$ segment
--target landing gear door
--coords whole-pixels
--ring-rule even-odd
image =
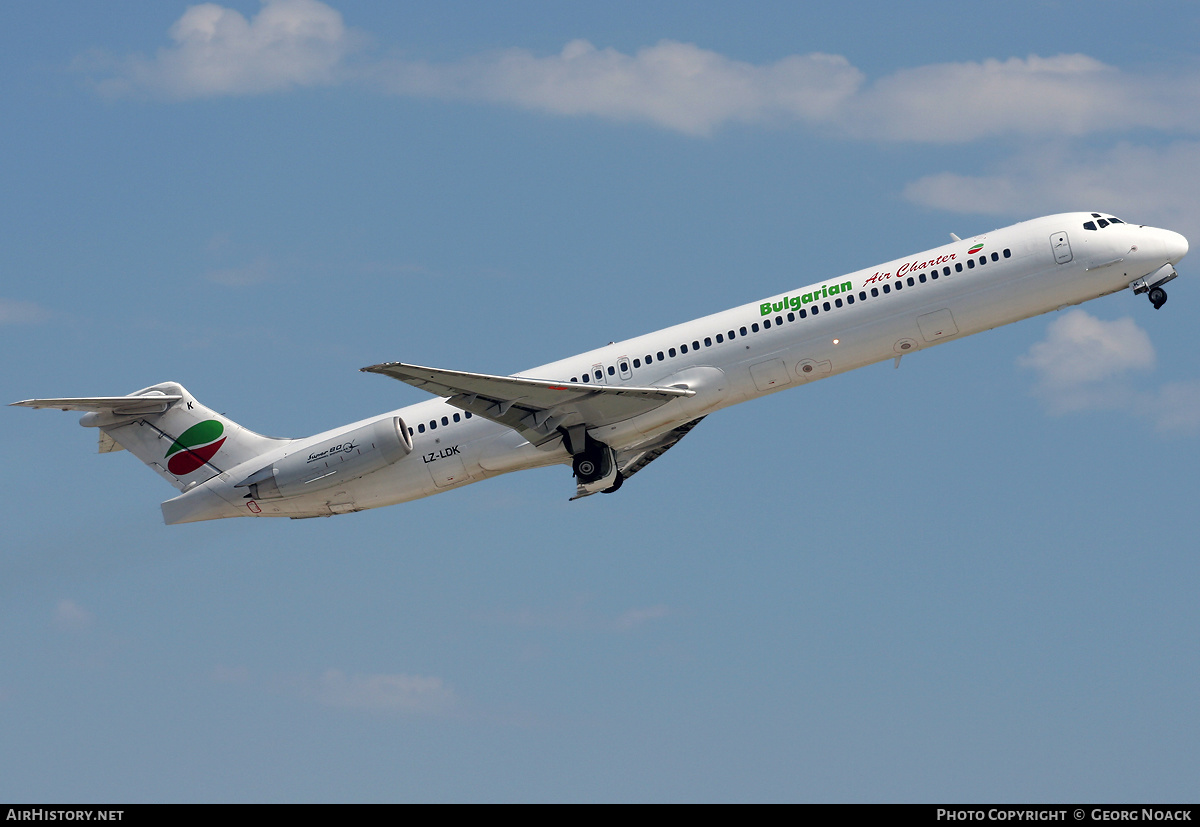
[[[1071,261],[1073,257],[1072,252],[1066,232],[1059,232],[1051,235],[1050,240],[1056,263],[1061,264],[1067,263]]]

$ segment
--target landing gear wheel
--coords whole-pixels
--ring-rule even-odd
[[[615,492],[621,488],[625,478],[623,474],[618,471],[616,475],[615,482],[610,487],[603,489],[602,493],[610,494]]]
[[[1166,291],[1160,287],[1155,287],[1150,290],[1148,296],[1151,303],[1156,310],[1161,308],[1166,302],[1168,298]]]
[[[594,480],[599,477],[599,473],[600,463],[595,459],[587,454],[576,456],[573,462],[573,466],[574,475],[583,482],[589,482]]]

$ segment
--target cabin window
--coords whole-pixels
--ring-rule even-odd
[[[587,374],[583,374],[581,378],[583,384],[584,383],[589,383],[590,380],[588,375]]]
[[[949,266],[943,267],[943,271],[942,275],[949,276],[951,271]],[[936,272],[934,276],[935,278],[937,277]]]
[[[418,425],[418,432],[423,434],[426,430],[426,426],[422,423]]]
[[[707,337],[704,339],[704,343],[705,347],[711,347],[713,343],[711,338]]]
[[[609,376],[611,376],[615,375],[615,369],[612,365],[607,367],[607,372]]]
[[[724,339],[722,334],[716,334],[716,343],[721,344],[719,343],[723,343]]]
[[[414,436],[414,430],[410,425],[408,428],[408,432],[410,436]]]
[[[985,255],[979,257],[979,264],[984,266],[987,262],[987,256]]]
[[[975,263],[974,259],[970,259],[967,261],[967,265],[968,269],[971,269],[975,267]]]
[[[685,354],[688,352],[688,348],[687,344],[681,344],[680,349],[681,354]]]
[[[839,308],[843,306],[843,301],[840,297],[834,301],[835,306]]]
[[[907,285],[911,287],[912,286],[914,286],[914,278],[912,277],[908,277],[906,281]],[[922,279],[923,281],[923,277],[922,275]]]
[[[645,364],[649,365],[653,363],[653,359],[651,354],[647,354],[645,358]]]
[[[444,416],[441,419],[441,423],[444,427],[449,425],[449,421],[448,417]]]
[[[657,352],[657,357],[658,361],[663,361],[665,358],[664,354],[662,351],[658,351],[660,352]],[[672,353],[673,357],[674,353]]]
[[[1006,259],[1011,257],[1011,250],[1007,248],[1003,250],[1003,255]]]
[[[963,266],[961,262],[959,262],[955,264],[955,271],[961,273],[963,270]]]
[[[673,358],[676,356],[676,349],[674,348],[669,348],[668,353],[669,356]]]
[[[629,366],[628,362],[622,362],[619,364],[619,368],[622,373],[629,372]]]
[[[743,326],[743,327],[739,328],[739,334],[744,337],[749,334],[747,332],[747,328]],[[732,335],[731,333],[731,337],[732,339]]]
[[[756,333],[759,332],[760,328],[758,323],[752,323],[751,328],[752,332]]]
[[[815,317],[819,314],[820,310],[818,306],[814,305],[810,310],[811,314]]]
[[[430,430],[436,430],[437,426],[437,424],[436,420],[434,420],[429,422],[429,426]]]
[[[603,373],[601,369],[598,368],[594,370],[594,378],[598,381],[603,381]]]
[[[638,357],[633,360],[633,367],[636,369],[641,367],[641,361]]]
[[[898,279],[894,286],[897,291],[903,289],[904,283],[902,279]]]
[[[831,308],[830,302],[827,301],[822,304],[822,309],[825,311],[829,311]]]
[[[693,341],[692,344],[692,349],[695,350],[699,350],[700,346],[699,341]]]
[[[453,413],[453,421],[457,423],[461,421],[461,416],[459,413],[455,413],[454,415]]]
[[[793,312],[789,312],[787,318],[789,323],[794,322],[796,319],[795,313]]]
[[[465,413],[465,418],[468,419],[472,418],[473,414],[469,411]]]
[[[801,308],[798,312],[800,318],[803,319],[807,317],[807,310],[803,308]]]
[[[771,326],[771,319],[768,319],[764,320],[763,325],[764,329],[769,329]]]
[[[874,287],[871,289],[871,293],[872,297],[878,297],[879,295],[879,289]]]
[[[858,295],[859,300],[861,301],[865,301],[867,297],[866,292],[864,291],[860,291]]]
[[[927,277],[925,273],[921,273],[918,278],[919,278],[920,283],[926,283],[927,279]]]
[[[991,259],[994,263],[995,262],[999,260],[999,253],[995,252],[991,252]]]
[[[886,294],[891,292],[891,289],[889,284],[884,284],[882,288],[883,292]]]

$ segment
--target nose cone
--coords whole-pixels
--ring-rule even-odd
[[[1176,264],[1189,252],[1189,245],[1187,239],[1182,235],[1178,233],[1170,231],[1163,231],[1166,256],[1172,264]]]

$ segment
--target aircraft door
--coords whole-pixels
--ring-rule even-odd
[[[1061,264],[1068,263],[1073,259],[1073,255],[1066,231],[1051,235],[1050,240],[1056,263]]]

